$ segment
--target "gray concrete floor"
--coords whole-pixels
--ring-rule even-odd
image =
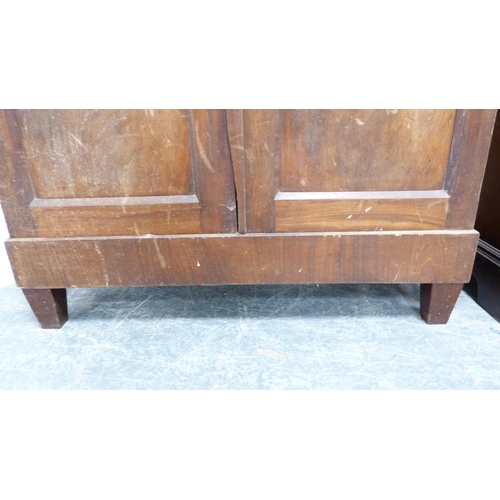
[[[250,286],[80,289],[68,290],[70,321],[60,330],[41,330],[20,290],[14,286],[0,287],[0,389],[500,389],[500,324],[463,292],[447,325],[428,326],[419,317],[419,285],[303,285],[297,286]]]

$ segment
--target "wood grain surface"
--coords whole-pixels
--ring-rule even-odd
[[[469,280],[478,237],[476,231],[423,231],[419,232],[384,232],[258,235],[175,236],[25,239],[9,239],[6,244],[18,285],[27,288],[44,288],[217,284],[352,283],[402,283],[465,282]]]
[[[190,124],[192,147],[194,155],[195,193],[199,200],[201,233],[231,233],[237,231],[237,212],[235,186],[227,128],[227,119],[225,110],[190,110]]]
[[[61,328],[68,319],[67,293],[65,289],[23,289],[23,292],[42,328],[47,329],[56,329]]]
[[[429,284],[425,283],[420,286],[421,291],[420,296],[420,309],[422,318],[429,324],[446,324],[449,318],[463,287],[463,283],[454,284],[444,283],[437,283]]]
[[[279,192],[275,199],[276,232],[307,231],[351,231],[444,229],[446,220],[449,196],[443,191],[393,191],[379,192],[301,193]]]
[[[24,150],[37,198],[75,198],[174,195],[193,194],[193,186],[189,134],[188,113],[184,110],[17,110],[15,115],[20,127]]]
[[[35,197],[24,154],[20,131],[13,110],[0,110],[0,196],[10,237],[31,237],[36,236],[36,227],[31,213],[28,206]]]
[[[42,237],[54,237],[123,235],[172,234],[192,234],[201,233],[199,201],[195,194],[183,196],[160,196],[119,198],[49,199],[36,199],[29,205],[37,230],[37,236]]]
[[[446,174],[445,188],[450,195],[450,203],[446,225],[446,229],[473,229],[486,164],[497,110],[458,110],[456,123],[452,141],[450,156]]]
[[[280,112],[282,122],[281,137],[282,152],[280,175],[280,189],[284,191],[324,191],[429,190],[442,188],[449,151],[455,113],[455,110],[284,110]]]
[[[238,203],[244,208],[244,213],[239,212],[239,227],[249,233],[297,231],[397,229],[442,229],[444,213],[449,209],[446,201],[429,203],[406,196],[405,192],[443,192],[456,110],[232,110],[228,116],[232,157],[235,164],[235,180]],[[393,203],[387,200],[372,203],[373,212],[364,214],[358,210],[352,194],[359,193],[360,204],[371,197],[375,200],[378,192],[392,192]],[[352,197],[344,201],[340,195],[335,202],[325,200],[337,193],[345,193]],[[325,198],[313,197],[317,193],[325,193]]]
[[[226,112],[221,110],[18,110],[1,112],[0,121],[0,193],[12,237],[61,237],[103,235],[178,234],[236,232],[237,218],[234,182],[228,138]]]

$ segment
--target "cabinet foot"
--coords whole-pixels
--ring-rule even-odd
[[[432,284],[421,284],[420,289],[420,309],[422,318],[429,324],[446,324],[455,305],[463,285],[462,283],[436,283]]]
[[[68,318],[67,301],[67,296],[66,289],[22,289],[27,300],[40,324],[43,329],[56,329],[61,328]]]

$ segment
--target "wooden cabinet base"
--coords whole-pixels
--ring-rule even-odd
[[[446,323],[464,282],[469,280],[478,238],[476,230],[460,231],[346,232],[314,234],[258,234],[112,237],[98,238],[18,238],[8,240],[6,245],[19,287],[23,287],[35,313],[44,327],[60,327],[66,318],[65,296],[61,290],[70,287],[104,287],[194,285],[350,283],[439,283],[432,285],[422,285],[422,316],[431,324]]]
[[[437,283],[433,284],[421,284],[420,294],[421,312],[422,318],[429,324],[446,324],[456,303],[459,295],[463,287],[462,283],[455,283],[451,284],[447,283]]]
[[[67,298],[66,289],[23,289],[23,292],[40,324],[43,329],[54,329],[61,328],[68,319]]]

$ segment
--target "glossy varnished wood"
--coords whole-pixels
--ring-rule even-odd
[[[176,236],[25,239],[7,240],[7,247],[18,285],[22,287],[41,288],[176,285],[211,284],[346,283],[376,283],[465,282],[469,280],[478,236],[476,231],[424,231],[420,232],[383,232],[302,234],[298,233],[286,234]]]

